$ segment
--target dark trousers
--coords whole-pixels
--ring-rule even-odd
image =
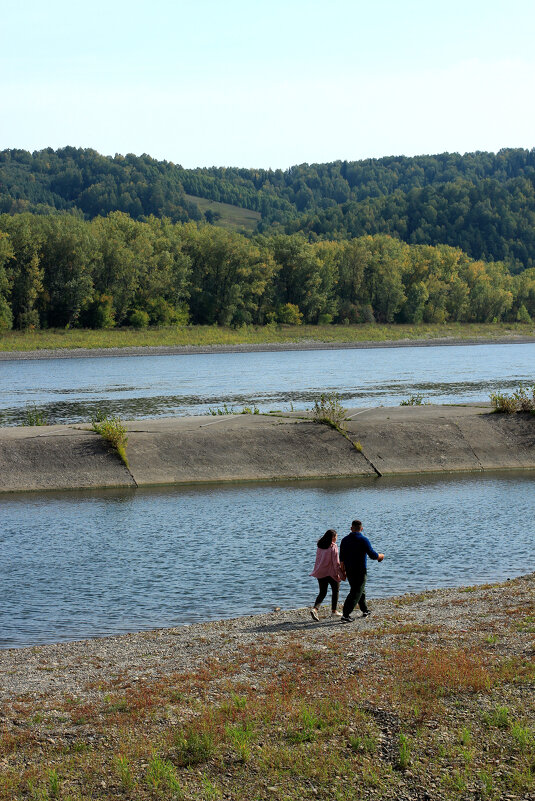
[[[368,611],[365,594],[366,573],[361,573],[351,574],[347,573],[347,579],[350,586],[350,590],[345,600],[343,608],[343,616],[348,617],[353,611],[357,603],[361,611],[364,613]]]
[[[313,606],[318,609],[326,596],[329,584],[330,584],[332,591],[332,611],[335,611],[337,607],[339,591],[339,583],[333,578],[329,576],[318,579],[319,589],[319,593]]]

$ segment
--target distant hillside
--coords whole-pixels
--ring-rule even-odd
[[[234,205],[203,198],[191,195],[185,195],[186,200],[195,205],[202,211],[207,222],[226,229],[234,231],[251,233],[256,230],[261,219],[261,215],[257,212]]]
[[[105,157],[95,151],[68,147],[57,151],[49,149],[32,153],[20,150],[0,151],[0,212],[50,213],[59,210],[79,211],[87,220],[119,209],[140,220],[150,215],[169,217],[172,221],[204,220],[250,232],[304,233],[308,239],[349,239],[367,234],[387,233],[411,244],[447,244],[460,248],[475,259],[502,260],[515,272],[535,266],[535,150],[507,149],[496,154],[483,152],[412,157],[391,157],[353,162],[339,161],[326,164],[298,165],[284,171],[231,168],[208,168],[188,170],[169,162],[159,162],[146,155]],[[231,206],[235,210],[206,204],[206,200]]]
[[[79,210],[88,219],[117,210],[125,212],[135,219],[150,215],[170,217],[174,222],[202,218],[198,208],[186,200],[180,178],[174,165],[167,162],[159,162],[145,155],[138,157],[131,154],[125,156],[105,157],[92,150],[67,147],[57,151],[50,149],[30,153],[22,150],[6,150],[0,153],[0,212],[14,213],[24,211],[47,213],[56,210]]]

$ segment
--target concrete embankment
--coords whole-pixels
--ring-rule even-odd
[[[390,474],[535,468],[535,417],[529,414],[501,415],[491,413],[489,405],[463,406],[386,407],[348,410],[345,425],[347,437],[298,413],[279,415],[232,415],[217,417],[188,417],[128,422],[128,469],[109,448],[106,442],[86,425],[9,428],[0,429],[0,492],[34,490],[144,486],[182,483],[378,476]]]

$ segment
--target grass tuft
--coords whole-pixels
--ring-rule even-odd
[[[343,421],[345,420],[346,410],[341,403],[338,393],[333,392],[322,395],[315,401],[313,409],[313,418],[314,422],[326,425],[338,431],[341,430]]]
[[[176,798],[182,798],[182,788],[179,780],[176,774],[176,769],[170,760],[162,759],[159,755],[155,754],[150,761],[146,773],[146,782],[150,789],[159,797],[163,799]]]
[[[92,423],[93,430],[102,436],[109,443],[111,447],[117,454],[126,467],[128,467],[128,461],[126,453],[126,448],[128,440],[126,427],[119,417],[109,417],[105,416],[101,419],[93,418]]]
[[[495,411],[499,413],[511,414],[519,412],[535,412],[535,384],[529,387],[524,387],[520,386],[516,391],[509,395],[497,392],[490,395],[491,403]]]
[[[174,740],[174,757],[178,765],[183,766],[191,766],[206,763],[212,756],[215,750],[214,738],[211,732],[207,731],[198,731],[192,727],[182,732],[176,733]]]
[[[48,421],[43,412],[39,411],[35,405],[33,407],[27,408],[24,415],[24,419],[23,426],[44,426],[48,425]]]
[[[396,766],[399,770],[404,771],[409,767],[411,760],[411,745],[408,737],[404,734],[400,732],[398,742],[398,749]]]

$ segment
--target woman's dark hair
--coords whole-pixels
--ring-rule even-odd
[[[325,533],[317,542],[317,547],[321,549],[326,549],[330,547],[337,532],[333,529],[328,529]]]

